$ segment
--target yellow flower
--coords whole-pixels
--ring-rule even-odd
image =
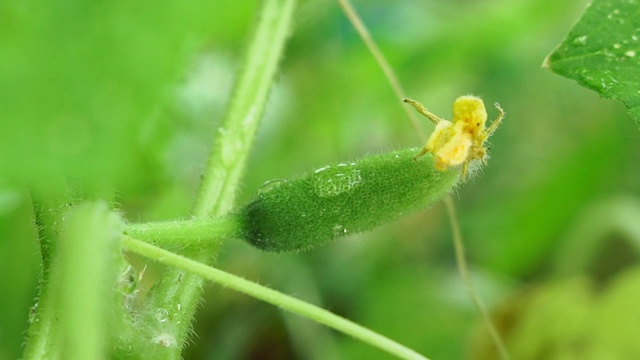
[[[484,103],[480,98],[469,95],[457,97],[453,104],[453,121],[448,121],[442,119],[430,112],[421,104],[415,100],[405,99],[403,101],[415,107],[417,111],[435,123],[436,127],[422,150],[414,159],[417,159],[429,152],[434,156],[436,169],[445,170],[462,164],[462,179],[466,178],[470,162],[477,160],[486,165],[487,153],[485,145],[486,140],[495,132],[506,114],[496,102],[495,106],[499,112],[498,117],[486,129],[487,114]]]

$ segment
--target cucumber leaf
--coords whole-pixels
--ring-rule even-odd
[[[640,125],[640,0],[594,0],[560,45],[548,56],[543,65],[559,75],[575,80],[583,86],[596,91],[603,97],[621,101],[626,107],[631,117]]]

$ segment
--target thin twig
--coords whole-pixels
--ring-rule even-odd
[[[446,195],[445,200],[447,208],[454,239],[454,244],[458,268],[469,295],[482,316],[486,326],[503,360],[509,360],[510,358],[506,350],[505,346],[490,317],[484,305],[478,295],[472,282],[467,266],[463,241],[455,209],[455,204],[451,195]],[[338,0],[338,1],[344,12],[360,36],[362,40],[367,46],[383,71],[396,95],[400,99],[404,99],[407,97],[393,70],[382,53],[377,46],[353,7],[348,0]],[[421,141],[425,142],[426,138],[420,127],[417,118],[413,112],[409,111],[407,107],[404,107],[408,117],[416,131]]]
[[[398,99],[400,100],[407,98],[406,93],[399,81],[394,71],[372,38],[356,11],[348,0],[338,0],[339,3],[347,17],[354,27],[384,73]],[[421,127],[417,116],[408,107],[404,106],[402,107],[410,120],[413,127],[421,141],[425,141],[426,137]]]
[[[509,360],[510,358],[502,339],[495,327],[483,302],[477,293],[468,269],[464,245],[453,199],[449,194],[445,199],[445,201],[449,217],[453,236],[457,266],[467,291],[477,309],[480,313],[492,339],[493,340],[500,355],[503,360]]]

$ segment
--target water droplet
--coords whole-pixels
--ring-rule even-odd
[[[168,333],[162,333],[152,338],[152,342],[164,347],[173,347],[177,345],[177,342],[174,336]]]
[[[162,323],[166,322],[169,318],[169,315],[167,310],[161,308],[157,310],[155,315],[157,320]]]
[[[625,52],[625,55],[629,57],[635,57],[636,53],[636,52],[632,50],[628,50],[630,51]]]
[[[30,308],[28,316],[28,319],[30,323],[33,323],[38,321],[37,316],[38,303],[36,303]]]
[[[266,194],[279,187],[289,182],[285,179],[275,179],[264,182],[258,190],[258,194],[262,195]]]
[[[177,305],[177,310],[180,312],[182,308],[182,306],[179,302]]]
[[[334,197],[352,190],[361,185],[363,181],[360,170],[356,168],[355,163],[349,164],[340,164],[336,166],[332,166],[326,167],[316,170],[310,180],[314,190],[315,194],[321,197]]]
[[[333,227],[332,230],[335,236],[341,236],[346,234],[347,233],[347,229],[342,225],[337,225]]]
[[[620,49],[621,47],[621,45],[617,43],[614,43],[613,46],[614,49]]]
[[[251,126],[254,122],[255,124],[255,119],[258,114],[258,107],[254,105],[250,107],[249,111],[246,115],[242,122],[245,128]]]
[[[585,45],[588,37],[585,35],[583,35],[575,38],[574,43],[581,45]]]
[[[315,172],[313,173],[317,174],[322,172],[326,170],[331,168],[330,166],[326,166],[324,167],[323,167],[319,169],[315,170]]]

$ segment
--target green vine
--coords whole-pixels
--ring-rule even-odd
[[[192,212],[197,219],[222,216],[232,208],[240,179],[245,167],[247,157],[252,146],[256,130],[260,120],[282,55],[286,40],[292,28],[296,0],[266,0],[260,11],[258,23],[253,33],[227,112],[218,131],[214,134],[213,145]],[[179,269],[169,269],[147,296],[143,312],[143,322],[148,325],[143,330],[141,342],[151,345],[140,347],[140,356],[157,359],[178,359],[188,339],[191,323],[202,295],[202,278]],[[204,248],[184,250],[184,255],[203,263],[210,263],[217,251],[218,244],[212,243]],[[167,321],[157,321],[158,312],[166,312]]]

